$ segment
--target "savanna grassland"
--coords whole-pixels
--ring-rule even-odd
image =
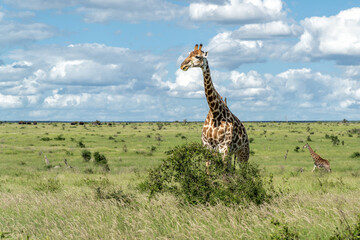
[[[20,125],[16,123],[0,123],[0,238],[21,239],[208,239],[328,239],[340,232],[348,230],[357,223],[360,212],[360,123],[351,122],[273,123],[249,122],[245,123],[250,141],[251,155],[249,161],[257,164],[265,178],[273,180],[275,188],[280,194],[268,203],[228,206],[222,204],[210,205],[198,205],[182,204],[171,194],[159,194],[149,200],[149,193],[139,190],[139,184],[146,179],[148,169],[159,165],[166,156],[165,152],[176,146],[189,142],[200,142],[202,123],[192,123],[175,122],[171,123],[126,123],[71,125],[67,123],[39,123],[35,125]],[[301,148],[307,142],[316,152],[330,161],[332,173],[316,170],[312,173],[313,162],[307,149]],[[94,152],[106,158],[105,163],[95,163]],[[91,153],[91,160],[86,162],[82,156],[85,149]],[[45,155],[50,164],[44,163]],[[64,165],[64,158],[71,167]],[[288,150],[287,158],[283,157]]]

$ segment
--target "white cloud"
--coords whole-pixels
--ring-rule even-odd
[[[52,96],[49,96],[44,99],[44,107],[56,108],[61,107],[59,108],[70,107],[75,107],[81,105],[89,104],[90,96],[90,95],[86,93],[78,94],[79,95],[71,94],[58,94],[58,93],[57,89]]]
[[[286,15],[283,9],[283,5],[281,0],[230,0],[223,3],[224,4],[204,3],[191,3],[189,7],[189,14],[191,19],[198,21],[211,21],[219,23],[238,23],[263,22],[281,19]]]
[[[20,96],[8,95],[4,95],[0,93],[0,108],[14,108],[21,107],[22,105],[22,100]]]
[[[237,86],[241,88],[257,87],[261,87],[264,86],[264,81],[261,76],[260,74],[253,70],[247,73],[241,73],[236,71],[232,71],[231,74],[230,78],[233,84],[233,86]]]
[[[45,0],[30,0],[26,1],[18,0],[3,0],[3,3],[16,7],[23,9],[37,10],[54,9],[60,9],[69,6],[73,6],[78,1],[74,0],[55,0],[51,1]]]
[[[51,1],[43,0],[29,0],[25,1],[17,0],[4,0],[5,3],[9,5],[24,9],[36,10],[57,9],[65,11],[66,8],[73,7],[76,11],[84,16],[84,20],[91,23],[98,22],[105,22],[111,20],[117,20],[129,22],[138,22],[143,20],[148,21],[167,20],[172,19],[184,14],[185,8],[165,0],[149,0],[145,1],[141,0],[125,0],[121,1],[107,0],[93,0],[89,1],[75,0],[55,0]]]
[[[29,61],[29,58],[34,65],[30,68],[34,71],[41,69],[47,74],[48,78],[42,81],[50,84],[64,84],[84,86],[108,86],[127,85],[137,89],[154,87],[159,83],[156,81],[151,81],[154,75],[165,77],[163,73],[165,72],[166,62],[160,61],[161,57],[148,53],[132,51],[125,48],[114,47],[98,44],[80,44],[76,45],[70,45],[66,47],[57,46],[41,47],[37,47],[27,50],[17,50],[12,52],[9,56],[17,61]]]
[[[166,81],[163,85],[169,88],[168,94],[171,96],[177,97],[196,98],[200,98],[204,96],[203,89],[203,74],[201,70],[200,69],[196,69],[190,68],[187,72],[183,71],[179,69],[175,72],[175,76],[176,76],[175,82]]]
[[[302,28],[296,24],[289,24],[283,21],[272,21],[272,22],[256,24],[247,24],[232,32],[232,37],[236,39],[265,39],[279,37],[291,37],[299,35],[302,31]]]
[[[246,40],[236,39],[232,38],[232,32],[225,32],[218,34],[210,40],[209,45],[204,48],[209,51],[209,57],[211,66],[228,68],[229,69],[235,69],[240,65],[244,63],[248,63],[259,62],[264,61],[264,55],[261,53],[265,51],[263,41],[257,40]]]
[[[31,23],[25,24],[14,22],[8,22],[2,21],[0,24],[0,35],[2,36],[0,39],[0,46],[10,46],[27,43],[40,40],[46,39],[55,36],[56,31],[48,25],[40,23]]]
[[[288,23],[281,21],[259,24],[247,24],[234,31],[226,31],[218,34],[211,38],[208,45],[203,48],[209,51],[209,57],[212,66],[224,68],[232,70],[243,64],[255,63],[268,61],[274,59],[282,59],[285,52],[288,52],[293,45],[288,39],[295,38],[300,34],[302,30],[301,27],[295,24],[290,25]]]
[[[1,108],[10,108],[14,112],[23,110],[21,116],[26,116],[40,120],[60,120],[75,119],[91,120],[95,118],[134,120],[138,120],[141,114],[148,120],[164,119],[165,110],[155,111],[160,108],[161,103],[168,102],[166,92],[167,87],[164,82],[168,74],[166,67],[168,63],[159,56],[143,52],[139,52],[124,48],[112,47],[99,44],[78,44],[65,47],[59,46],[43,46],[20,50],[14,50],[7,56],[13,63],[0,66],[0,102]]]
[[[87,22],[105,22],[109,20],[117,20],[131,22],[137,22],[143,20],[151,21],[162,20],[169,20],[179,16],[184,12],[181,7],[170,2],[162,0],[156,0],[144,1],[140,0],[130,1],[115,1],[109,0],[105,1],[101,0],[94,0],[89,2],[84,2],[81,7],[77,8],[77,12],[84,14],[84,20]]]
[[[295,54],[308,60],[326,58],[334,59],[341,64],[355,64],[359,64],[360,48],[360,8],[352,8],[340,12],[340,13],[334,16],[326,17],[312,17],[304,19],[301,24],[304,28],[304,33],[301,35],[300,40],[294,47],[292,54]],[[357,56],[357,60],[353,58]]]

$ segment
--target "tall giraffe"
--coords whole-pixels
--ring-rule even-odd
[[[234,154],[238,162],[247,162],[249,158],[249,142],[245,127],[242,123],[229,109],[227,105],[215,88],[212,81],[207,56],[208,53],[202,51],[202,43],[200,47],[196,44],[193,51],[189,53],[189,55],[183,62],[180,68],[186,72],[189,68],[197,67],[201,68],[203,73],[205,94],[209,108],[209,111],[203,126],[202,133],[202,139],[203,145],[210,149],[218,151],[222,154],[222,159],[225,167],[230,167],[232,154]],[[210,164],[208,161],[207,166]]]
[[[317,154],[316,154],[310,146],[309,144],[305,144],[303,148],[308,148],[310,154],[314,161],[314,167],[312,171],[312,173],[315,169],[316,168],[324,168],[329,172],[331,172],[330,164],[328,160],[322,158]]]

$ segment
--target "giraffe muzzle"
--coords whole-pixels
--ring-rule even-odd
[[[185,65],[182,65],[181,68],[181,70],[186,71],[189,69],[189,66]]]

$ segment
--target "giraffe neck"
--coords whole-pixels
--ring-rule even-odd
[[[308,144],[308,148],[311,155],[313,159],[316,157],[317,157],[317,155],[309,145]]]
[[[223,109],[225,105],[221,97],[215,88],[212,81],[209,67],[208,63],[206,59],[204,59],[204,63],[202,67],[201,67],[203,72],[204,84],[205,95],[211,112],[215,112],[218,111],[219,107],[222,106],[222,110]]]

